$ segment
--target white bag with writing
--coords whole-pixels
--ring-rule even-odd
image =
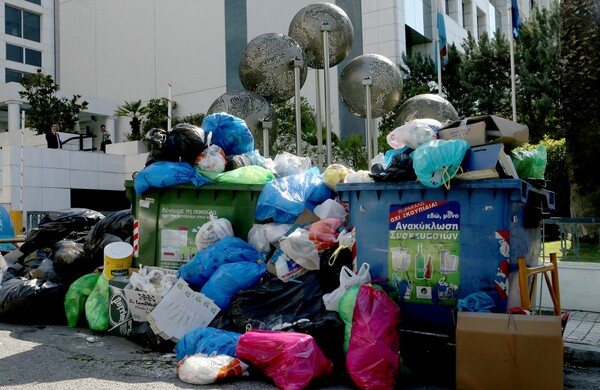
[[[370,267],[369,263],[363,263],[356,274],[350,268],[343,266],[340,272],[340,286],[335,290],[330,293],[323,295],[323,300],[326,310],[339,312],[339,303],[344,293],[353,286],[357,286],[371,282]]]

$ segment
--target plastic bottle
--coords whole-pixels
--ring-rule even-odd
[[[423,244],[419,242],[417,252],[415,256],[415,278],[418,279],[424,279],[425,273],[425,260],[423,252]]]
[[[424,279],[431,279],[432,277],[432,259],[431,255],[429,255],[425,267]]]

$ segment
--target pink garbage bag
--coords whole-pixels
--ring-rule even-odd
[[[361,389],[394,389],[395,382],[400,366],[400,350],[399,333],[397,327],[400,321],[400,311],[398,306],[384,291],[376,289],[368,285],[362,285],[357,295],[352,320],[352,327],[346,361],[347,370],[354,383]]]
[[[254,366],[264,374],[272,379],[277,387],[283,390],[297,390],[305,388],[313,378],[327,375],[332,372],[333,364],[323,353],[318,346],[312,336],[303,333],[261,330],[247,332],[241,336],[236,347],[236,356],[246,362]]]

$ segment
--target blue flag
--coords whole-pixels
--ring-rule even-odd
[[[448,62],[449,57],[448,52],[448,47],[445,28],[444,15],[440,12],[440,8],[438,8],[437,19],[437,25],[439,37],[439,57],[441,61],[441,68],[444,70]]]
[[[514,39],[517,39],[519,34],[519,30],[520,30],[522,24],[519,13],[518,4],[518,0],[512,0],[512,31]]]

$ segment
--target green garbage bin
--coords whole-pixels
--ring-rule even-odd
[[[248,232],[256,221],[254,215],[258,198],[264,186],[258,185],[215,183],[198,187],[192,184],[177,185],[164,188],[151,188],[139,196],[135,192],[132,179],[125,181],[126,194],[132,205],[132,212],[137,223],[137,252],[134,256],[133,262],[134,266],[144,265],[157,266],[169,269],[177,269],[192,258],[197,251],[195,244],[196,233],[201,226],[210,220],[210,215],[214,214],[217,218],[227,218],[231,223],[236,237],[246,240]]]

